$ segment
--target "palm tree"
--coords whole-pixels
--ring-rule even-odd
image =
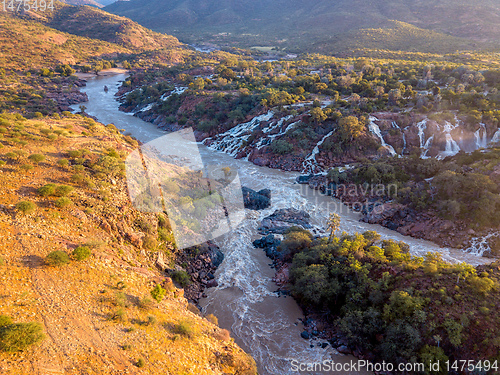
[[[335,231],[339,229],[340,225],[341,218],[340,217],[337,213],[333,213],[331,214],[330,214],[328,219],[327,222],[327,228],[330,232],[330,237],[329,235],[328,243],[330,243],[335,233]]]

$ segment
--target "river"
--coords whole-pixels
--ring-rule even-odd
[[[259,236],[256,230],[261,220],[277,209],[293,207],[307,211],[311,215],[312,224],[323,227],[330,212],[338,212],[341,216],[340,230],[352,233],[373,230],[379,232],[384,239],[392,239],[408,242],[414,255],[421,255],[429,251],[436,251],[442,254],[444,259],[452,261],[465,261],[475,265],[488,262],[487,260],[458,250],[442,248],[433,243],[404,236],[380,226],[359,222],[360,215],[349,210],[338,201],[310,189],[305,185],[296,184],[295,179],[299,174],[295,172],[285,172],[257,166],[245,160],[237,160],[224,153],[215,151],[198,144],[203,159],[213,164],[236,168],[243,185],[254,189],[269,188],[272,192],[272,208],[261,211],[247,210],[246,218],[235,230],[216,241],[226,257],[215,275],[220,286],[206,290],[208,297],[199,301],[204,311],[218,316],[220,327],[229,329],[236,342],[255,358],[261,375],[281,375],[294,374],[291,362],[314,363],[332,359],[336,362],[346,363],[355,358],[341,355],[329,346],[324,349],[318,346],[321,340],[308,341],[299,337],[303,327],[299,320],[302,316],[301,310],[291,297],[280,297],[274,292],[277,288],[272,279],[274,271],[270,266],[271,261],[267,258],[262,250],[253,248],[251,242]],[[90,100],[85,104],[86,112],[105,124],[113,123],[117,128],[129,133],[142,142],[147,142],[166,134],[152,124],[118,110],[118,103],[114,96],[126,74],[90,78],[83,89]],[[327,372],[301,372],[305,374],[322,374]],[[105,84],[109,89],[108,93],[103,90]],[[359,371],[351,374],[367,374]]]

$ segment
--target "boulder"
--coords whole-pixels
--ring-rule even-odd
[[[302,338],[308,340],[306,339],[310,339],[310,335],[307,331],[303,331],[301,334],[301,336]]]
[[[242,191],[244,200],[244,206],[249,209],[256,210],[261,210],[270,207],[271,203],[271,192],[269,189],[265,189],[258,191],[258,192],[246,187],[242,187]]]
[[[270,234],[270,235],[265,236],[260,239],[254,241],[253,244],[256,248],[262,248],[266,252],[266,256],[274,260],[280,257],[280,255],[277,249],[281,241],[275,238],[274,235]]]
[[[271,234],[269,233],[281,234],[285,233],[290,227],[295,226],[300,227],[304,229],[309,229],[313,227],[309,223],[310,216],[307,212],[291,208],[287,209],[283,209],[277,210],[271,215],[263,219],[258,229],[259,233],[264,234]]]

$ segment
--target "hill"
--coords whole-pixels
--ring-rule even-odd
[[[60,373],[71,374],[222,374],[255,374],[255,364],[229,337],[228,332],[217,328],[214,317],[203,318],[195,307],[188,304],[182,292],[154,265],[161,252],[166,264],[172,266],[175,259],[175,249],[168,237],[171,232],[161,214],[144,214],[135,210],[129,201],[126,181],[122,171],[124,157],[138,145],[133,140],[120,134],[114,126],[105,126],[85,117],[65,113],[62,118],[58,116],[27,120],[16,114],[0,114],[1,144],[0,181],[3,191],[0,200],[0,229],[2,233],[0,248],[0,286],[2,302],[0,306],[0,374]],[[156,299],[151,291],[160,284],[165,292],[165,297]],[[20,342],[15,332],[26,332]],[[26,349],[22,343],[38,342]],[[26,350],[13,353],[19,344]]]
[[[70,34],[50,28],[32,20],[19,19],[6,12],[0,12],[0,43],[2,47],[0,53],[0,66],[5,69],[29,69],[52,66],[59,64],[74,64],[92,57],[121,53],[132,53],[130,49],[116,44]]]
[[[445,0],[436,1],[426,0],[415,1],[401,0],[348,1],[344,0],[297,0],[287,1],[281,0],[269,2],[264,0],[248,1],[179,0],[166,2],[159,0],[132,0],[130,1],[119,1],[105,7],[107,11],[129,17],[147,27],[175,35],[185,41],[215,40],[221,43],[236,44],[249,46],[253,43],[263,43],[281,48],[315,50],[307,45],[332,37],[340,39],[347,43],[354,30],[389,28],[393,27],[393,20],[405,22],[421,29],[430,30],[438,34],[440,39],[450,36],[474,41],[480,48],[492,46],[500,36],[500,8],[494,0],[482,0],[474,2]],[[387,49],[384,40],[378,40],[377,47]],[[456,46],[465,49],[471,46],[465,41]],[[417,45],[421,51],[428,52],[428,45]],[[405,41],[410,44],[414,39],[410,38]]]
[[[133,49],[144,51],[162,48],[171,48],[180,46],[179,40],[171,36],[154,32],[124,17],[117,16],[89,6],[74,6],[58,2],[56,1],[54,11],[36,12],[27,12],[23,13],[22,18],[34,20],[57,30],[84,37],[96,39],[116,44]]]

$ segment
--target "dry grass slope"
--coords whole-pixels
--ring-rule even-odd
[[[182,291],[177,289],[167,280],[164,284],[167,290],[166,298],[160,303],[144,300],[156,284],[166,281],[153,265],[158,252],[172,247],[167,244],[165,249],[146,249],[141,246],[144,235],[133,223],[140,219],[152,222],[152,233],[156,233],[156,215],[136,212],[129,203],[122,167],[123,158],[134,148],[134,142],[120,134],[113,126],[106,127],[90,119],[66,113],[65,117],[27,120],[15,115],[0,115],[0,184],[2,191],[0,198],[0,315],[8,315],[16,322],[42,322],[46,336],[44,341],[21,353],[0,353],[0,374],[255,374],[255,363],[232,340],[223,335],[218,327],[188,309]],[[86,243],[92,249],[92,257],[82,261],[71,260],[69,264],[58,267],[48,267],[43,260],[52,251],[63,251],[69,254],[78,246]],[[72,204],[58,209],[53,202],[58,197],[37,195],[37,189],[49,183],[74,187],[65,191]],[[36,206],[33,212],[24,214],[14,208],[19,201],[32,201]],[[31,154],[43,154],[45,158],[36,157],[28,158]]]

